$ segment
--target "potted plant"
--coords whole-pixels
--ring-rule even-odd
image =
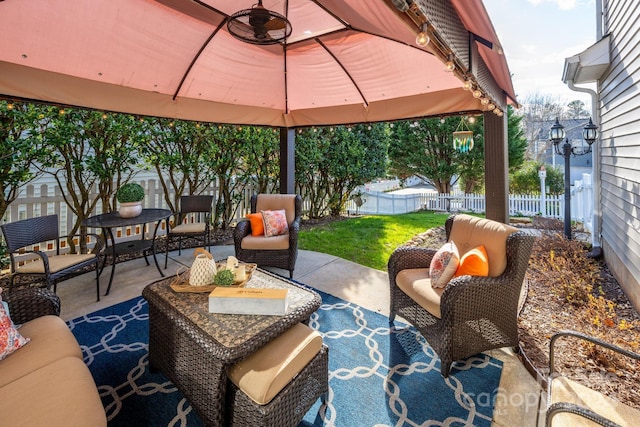
[[[144,187],[137,183],[129,182],[121,186],[116,193],[116,200],[120,203],[119,212],[120,216],[124,218],[132,218],[138,216],[142,211],[142,206],[141,202],[145,195]]]

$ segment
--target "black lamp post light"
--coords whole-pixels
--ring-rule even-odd
[[[566,136],[564,128],[556,117],[556,123],[550,128],[549,137],[554,145],[555,152],[564,157],[564,199],[565,203],[564,212],[564,234],[567,239],[571,239],[571,218],[570,167],[570,157],[588,154],[592,152],[592,145],[595,141],[597,137],[597,126],[593,124],[590,117],[589,122],[583,129],[583,139],[587,142],[587,147],[573,147]],[[564,138],[564,144],[560,147],[560,143]]]

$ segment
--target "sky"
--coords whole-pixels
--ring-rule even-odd
[[[562,81],[565,59],[580,53],[596,42],[596,8],[594,0],[483,0],[484,4],[505,52],[518,103],[524,103],[527,97],[535,94],[548,95],[554,99],[565,104],[573,100],[582,100],[588,107],[591,102],[589,95],[571,90]]]

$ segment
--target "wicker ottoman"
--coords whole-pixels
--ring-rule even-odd
[[[328,347],[322,343],[322,338],[316,331],[302,324],[297,324],[286,332],[269,343],[250,356],[230,368],[228,373],[227,400],[227,415],[230,426],[261,426],[296,427],[319,396],[323,401],[328,390]]]

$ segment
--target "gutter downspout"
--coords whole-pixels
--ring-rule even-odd
[[[601,129],[599,129],[597,139],[594,144],[596,147],[592,152],[592,160],[593,170],[592,183],[594,195],[594,208],[592,220],[592,250],[590,254],[594,258],[602,255],[602,251],[600,242],[601,238],[601,182],[600,178],[601,170],[599,145],[596,145],[600,141]],[[601,121],[598,106],[598,94],[592,89],[575,86],[572,80],[567,80],[567,85],[573,91],[586,93],[591,96],[592,103],[591,110],[595,123],[600,127]],[[596,0],[596,40],[601,40],[603,36],[603,3],[607,0]]]
[[[600,204],[601,200],[600,165],[600,154],[598,141],[600,140],[600,130],[599,128],[598,137],[594,144],[594,148],[592,151],[592,157],[593,175],[592,182],[594,197],[594,207],[592,221],[592,236],[591,241],[593,247],[592,254],[596,254],[596,248],[600,248],[601,230],[600,222],[601,220],[601,211]],[[597,107],[598,103],[598,94],[594,90],[587,88],[575,86],[572,80],[567,80],[567,85],[573,91],[586,93],[591,96],[591,111],[595,123],[600,127],[600,115]]]

